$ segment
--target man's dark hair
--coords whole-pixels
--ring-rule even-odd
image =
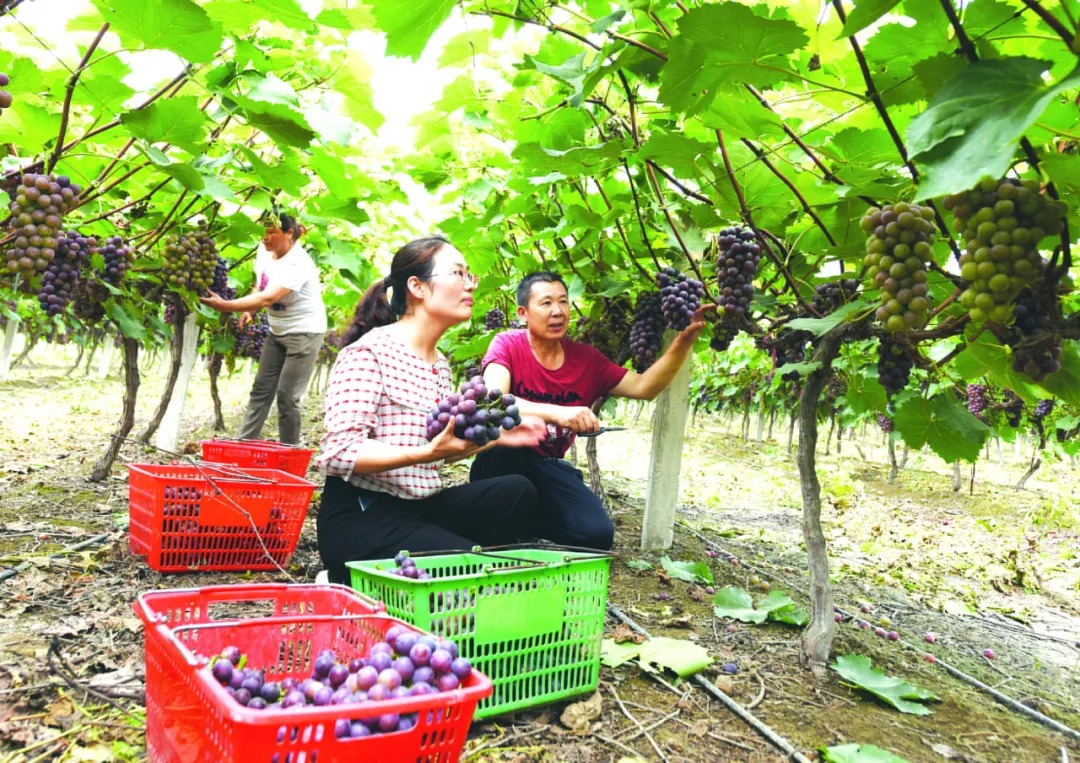
[[[517,288],[517,304],[522,307],[526,307],[530,298],[532,286],[537,282],[558,283],[562,284],[568,291],[568,287],[564,279],[559,275],[551,271],[539,271],[527,275],[522,279]]]

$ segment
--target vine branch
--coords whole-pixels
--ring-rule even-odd
[[[1030,9],[1035,13],[1060,36],[1067,46],[1071,48],[1074,38],[1065,25],[1047,9],[1042,6],[1037,0],[1022,0],[1025,6]]]
[[[64,148],[64,140],[70,116],[70,109],[74,90],[81,74],[89,62],[90,58],[101,42],[110,25],[106,22],[100,29],[95,37],[88,47],[83,57],[71,75],[67,84],[58,135],[54,149],[49,159],[45,170],[46,174],[51,173],[59,160]]]

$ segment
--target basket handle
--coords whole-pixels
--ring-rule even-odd
[[[141,594],[133,604],[133,608],[138,616],[146,623],[156,623],[160,620],[150,606],[156,595],[184,597],[185,606],[196,606],[203,607],[218,603],[224,604],[265,601],[278,601],[287,590],[320,589],[339,589],[353,596],[368,599],[373,607],[386,609],[384,603],[368,598],[346,586],[335,584],[307,584],[264,583],[260,584],[246,584],[152,591]]]
[[[563,562],[578,561],[606,558],[615,558],[613,553],[590,548],[552,544],[540,546],[533,544],[507,544],[503,545],[483,547],[475,546],[467,551],[471,554],[490,557],[494,559],[518,562],[518,565],[498,568],[506,571],[541,567],[551,564],[551,562],[524,558],[509,555],[504,551],[538,550],[545,551],[567,551],[586,555],[573,558],[563,556]],[[460,550],[426,551],[409,554],[412,558],[460,553]]]
[[[194,654],[176,635],[181,632],[194,631],[232,627],[246,623],[264,623],[271,622],[275,625],[300,625],[329,622],[348,622],[360,620],[371,620],[388,621],[394,624],[401,624],[419,633],[424,634],[422,630],[384,613],[377,614],[276,616],[272,618],[239,621],[231,620],[182,625],[170,628],[160,624],[156,626],[160,635],[179,649],[181,655],[190,667],[199,668],[202,663]]]

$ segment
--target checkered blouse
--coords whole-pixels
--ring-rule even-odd
[[[407,350],[384,326],[373,330],[340,351],[331,373],[325,397],[325,433],[316,465],[323,473],[348,479],[354,486],[388,493],[399,498],[420,499],[438,493],[444,486],[438,470],[442,462],[419,464],[371,474],[354,474],[353,469],[364,441],[373,440],[399,446],[419,446],[426,442],[427,415],[437,402],[452,392],[452,379],[449,364],[441,352],[434,366]]]

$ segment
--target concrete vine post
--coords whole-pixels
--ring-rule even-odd
[[[812,360],[821,365],[806,378],[798,409],[799,431],[797,462],[799,470],[803,505],[802,530],[807,549],[810,576],[811,620],[803,635],[803,649],[812,671],[819,678],[824,676],[836,628],[829,577],[826,542],[821,526],[821,490],[816,471],[817,421],[818,402],[844,335],[850,326],[844,324],[829,331],[820,340]]]

